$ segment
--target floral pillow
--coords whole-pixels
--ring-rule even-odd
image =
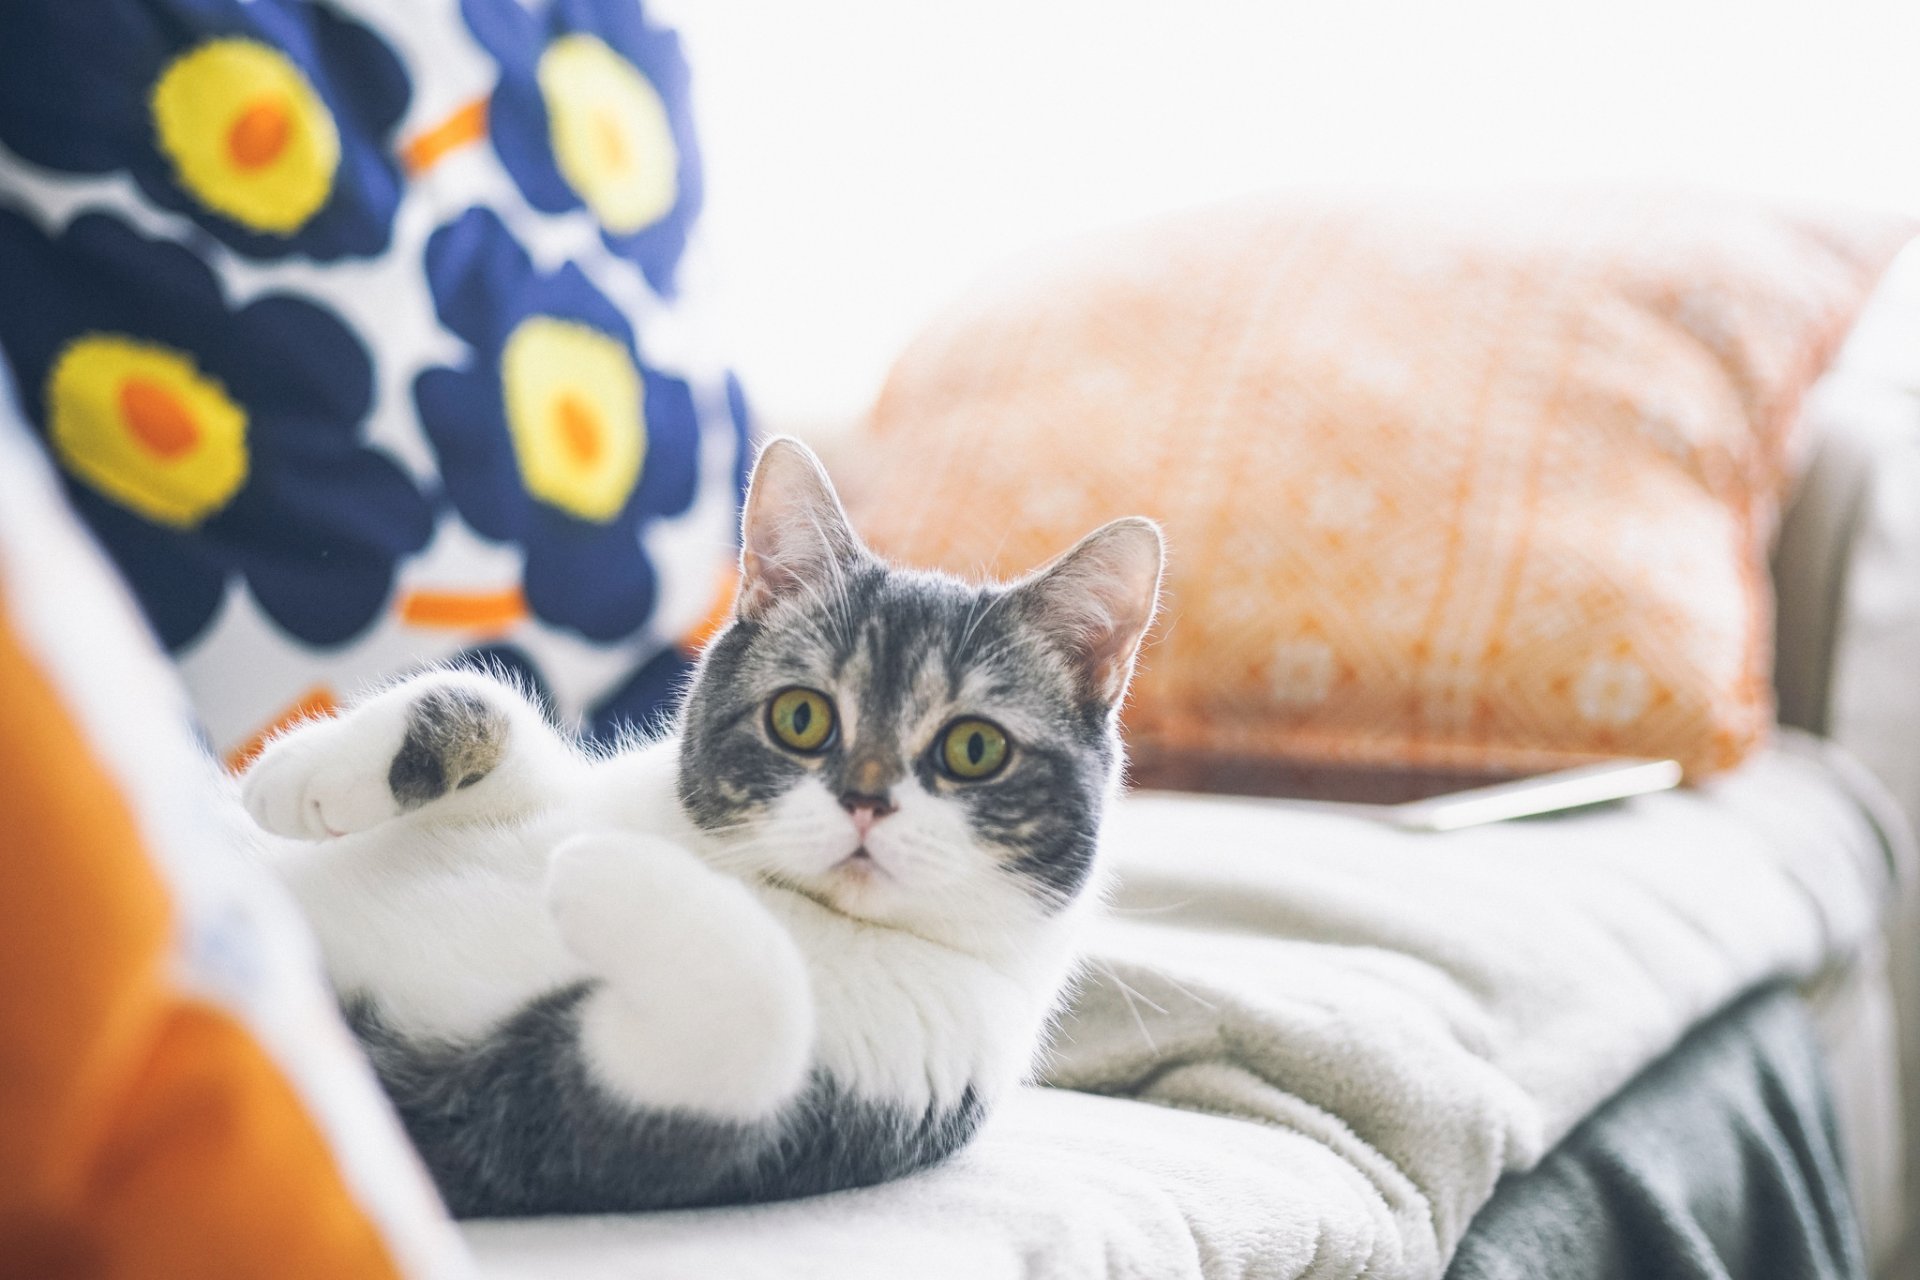
[[[424,660],[483,661],[516,673],[591,732],[612,733],[660,712],[712,619],[724,608],[748,429],[743,393],[701,331],[697,253],[688,249],[703,194],[680,41],[633,0],[424,0],[401,7],[362,0],[31,0],[10,8],[0,76],[0,351],[73,503],[111,555],[184,673],[215,744],[236,761],[278,723],[331,706],[358,685]]]

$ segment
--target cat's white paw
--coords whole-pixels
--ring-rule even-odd
[[[789,1100],[803,1084],[812,1056],[814,1013],[805,965],[791,936],[743,884],[714,870],[674,843],[648,837],[611,833],[576,836],[555,849],[548,868],[545,901],[566,946],[606,985],[590,997],[582,1013],[582,1048],[596,1077],[640,1106],[685,1108],[742,1119],[764,1116]]]
[[[558,845],[550,857],[545,878],[545,901],[562,937],[572,951],[598,973],[615,972],[695,946],[716,908],[710,899],[721,899],[720,912],[739,907],[732,899],[748,896],[743,886],[720,875],[678,844],[650,836],[607,832],[575,836]],[[747,901],[746,909],[759,910],[758,903]]]
[[[246,773],[241,784],[241,801],[257,823],[268,832],[295,839],[322,840],[367,830],[401,813],[388,781],[388,771],[405,731],[404,716],[369,707],[348,718],[312,722],[270,743]]]

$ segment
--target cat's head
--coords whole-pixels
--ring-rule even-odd
[[[962,937],[1057,913],[1090,881],[1102,808],[1117,784],[1121,760],[1116,714],[1156,605],[1162,562],[1162,538],[1151,521],[1129,518],[1106,525],[1027,578],[1006,585],[972,585],[946,575],[889,567],[860,544],[817,460],[798,442],[777,439],[763,449],[751,483],[743,521],[742,580],[733,623],[709,645],[689,695],[684,718],[678,791],[690,818],[716,838],[716,856],[733,874],[786,886],[847,915],[926,933]]]

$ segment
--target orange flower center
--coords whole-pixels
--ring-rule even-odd
[[[562,443],[578,464],[588,467],[598,461],[604,451],[604,443],[598,419],[591,408],[574,395],[566,394],[559,398],[554,411]]]
[[[200,431],[188,409],[164,385],[146,378],[132,375],[122,383],[119,393],[119,403],[122,416],[132,437],[153,454],[163,460],[172,460],[192,450],[199,441]]]
[[[273,162],[285,149],[291,137],[293,120],[285,102],[277,95],[270,95],[251,102],[234,121],[227,138],[228,151],[235,165],[244,170],[256,170]]]
[[[594,128],[604,166],[612,173],[622,173],[630,167],[632,159],[627,137],[617,117],[611,111],[601,111],[594,115]]]

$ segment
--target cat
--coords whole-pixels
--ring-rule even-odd
[[[879,1182],[940,1161],[968,1140],[998,1096],[1029,1072],[1074,963],[1075,924],[1099,897],[1098,830],[1122,771],[1117,715],[1158,599],[1163,540],[1150,520],[1108,523],[1031,577],[989,587],[886,565],[859,542],[818,460],[800,443],[780,438],[763,447],[744,502],[739,588],[731,622],[704,650],[672,732],[608,754],[579,750],[512,686],[471,671],[431,670],[271,741],[242,779],[242,802],[275,844],[275,863],[312,922],[342,1007],[450,1208],[460,1216],[623,1211],[777,1199]]]

